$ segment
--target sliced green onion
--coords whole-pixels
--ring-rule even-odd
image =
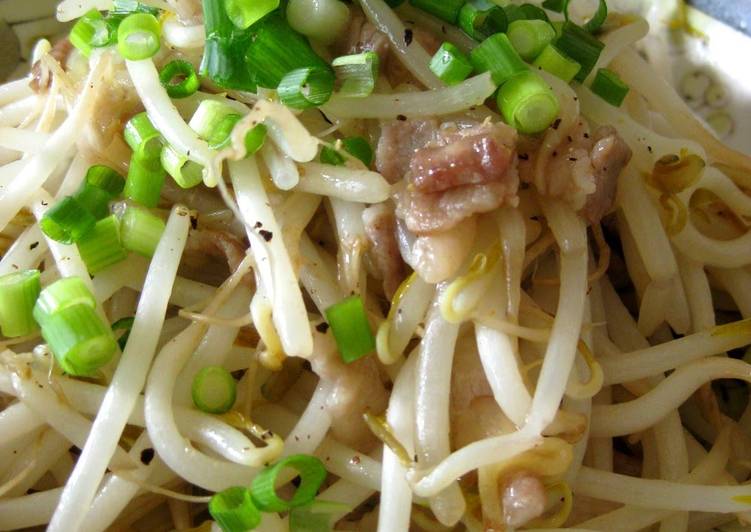
[[[131,159],[125,186],[124,191],[124,196],[140,204],[150,208],[156,207],[159,201],[162,187],[163,187],[165,178],[165,172],[158,160],[156,162],[152,160],[140,158],[134,155]]]
[[[86,265],[88,272],[93,275],[127,258],[127,252],[122,245],[120,237],[120,222],[115,215],[111,215],[98,221],[92,230],[79,240],[77,244],[81,257]]]
[[[458,18],[458,23],[460,28],[471,37],[478,40],[482,40],[496,33],[505,32],[508,24],[505,10],[489,0],[469,0],[461,9]]]
[[[121,56],[129,60],[140,60],[152,57],[159,51],[160,47],[161,30],[159,22],[154,15],[146,13],[135,13],[123,19],[118,28],[118,50]]]
[[[118,320],[112,324],[111,328],[113,332],[124,331],[120,336],[117,341],[121,351],[125,349],[135,318],[133,317],[126,317]]]
[[[122,193],[125,185],[125,178],[113,169],[104,165],[92,165],[87,171],[85,182],[90,185],[103,190],[113,199]]]
[[[201,102],[189,121],[189,125],[202,139],[207,140],[211,138],[226,117],[236,115],[237,111],[229,105],[219,101],[206,99]]]
[[[162,151],[161,158],[161,163],[163,167],[167,172],[181,188],[186,189],[194,187],[200,184],[203,179],[203,167],[199,164],[178,153],[170,146],[165,146]]]
[[[326,309],[326,317],[335,338],[341,357],[345,363],[351,363],[375,350],[375,342],[361,296],[351,296]]]
[[[339,57],[335,59],[332,63],[337,82],[338,91],[341,95],[351,97],[362,97],[369,96],[375,88],[375,84],[378,77],[379,67],[379,57],[375,52],[369,51],[358,54]]]
[[[252,156],[264,145],[267,135],[267,126],[263,124],[258,124],[246,133],[245,140],[245,145],[247,153],[247,156]]]
[[[261,523],[261,513],[256,507],[251,497],[250,490],[244,487],[231,487],[212,496],[208,507],[210,515],[224,532],[244,532],[255,528]]]
[[[554,28],[547,22],[540,20],[518,20],[511,23],[508,28],[507,35],[512,44],[519,54],[524,60],[531,61],[539,55],[547,45],[551,43],[556,36]]]
[[[339,166],[344,165],[346,161],[345,157],[340,154],[337,150],[327,146],[324,146],[321,151],[320,158],[321,163],[335,166]]]
[[[109,214],[109,203],[111,199],[110,195],[100,188],[84,182],[74,196],[80,205],[92,214],[96,220],[100,220]]]
[[[566,82],[570,83],[581,69],[581,65],[569,57],[554,45],[549,43],[543,50],[534,61],[533,65],[538,67],[552,74]]]
[[[61,200],[48,210],[39,222],[40,229],[50,238],[64,244],[70,244],[76,242],[95,225],[96,221],[94,216],[72,196],[67,196]]]
[[[552,124],[558,115],[560,108],[558,99],[546,82],[536,73],[528,71],[516,75],[505,83],[498,92],[497,103],[507,123],[524,134],[534,134],[542,132]]]
[[[320,57],[316,54],[305,37],[293,30],[279,12],[275,12],[252,26],[249,31],[250,43],[245,52],[246,65],[259,86],[272,89],[276,89],[287,74],[297,69],[319,67],[325,69],[330,69],[329,65]]]
[[[71,44],[81,52],[85,57],[89,57],[94,47],[106,46],[111,44],[110,28],[101,13],[97,9],[93,9],[80,17],[71,30],[69,37]]]
[[[280,0],[225,0],[225,8],[229,18],[235,26],[242,29],[246,29],[279,7]]]
[[[8,274],[0,277],[0,329],[6,338],[13,338],[28,335],[38,329],[33,316],[33,309],[41,290],[40,281],[40,272],[36,270],[26,270]]]
[[[165,228],[164,221],[147,210],[133,205],[127,207],[120,222],[121,224],[120,230],[122,243],[126,250],[132,251],[148,258],[152,257],[160,240]]]
[[[193,402],[197,408],[204,412],[214,414],[222,414],[228,412],[234,404],[236,399],[236,382],[228,370],[220,366],[209,366],[201,369],[194,378],[191,389]]]
[[[234,113],[224,116],[214,129],[206,138],[210,148],[215,150],[219,150],[223,149],[231,144],[231,135],[236,125],[242,118],[239,114]]]
[[[231,114],[226,116],[218,123],[213,131],[206,139],[211,149],[221,150],[227,147],[231,144],[231,135],[235,126],[242,117],[237,114]],[[264,145],[268,129],[263,123],[254,126],[246,133],[245,140],[246,156],[252,156]]]
[[[329,100],[333,92],[335,79],[330,69],[317,67],[308,67],[291,71],[282,79],[277,89],[280,100],[286,106],[297,109],[305,109],[322,105]]]
[[[542,3],[542,7],[549,10],[554,12],[561,13],[564,11],[564,0],[544,0]]]
[[[117,344],[111,330],[102,320],[91,306],[83,304],[74,304],[61,309],[55,313],[46,317],[42,324],[42,335],[62,368],[66,373],[76,376],[90,376],[111,360],[117,350]]]
[[[81,186],[74,196],[81,206],[88,210],[98,221],[109,214],[109,202],[122,192],[125,182],[124,178],[114,170],[104,165],[94,165],[88,169],[85,179]]]
[[[607,18],[608,13],[608,9],[606,0],[598,0],[598,5],[597,9],[590,19],[582,27],[588,32],[593,33],[599,29],[603,25]],[[570,21],[569,10],[570,0],[560,0],[560,6],[566,20]]]
[[[125,140],[138,158],[151,160],[158,159],[162,150],[163,142],[161,134],[156,130],[145,111],[134,116],[125,124],[124,135]]]
[[[342,142],[343,148],[351,155],[363,162],[366,167],[370,167],[373,163],[374,155],[373,150],[369,142],[363,137],[355,136],[357,137],[351,137],[345,138]]]
[[[468,56],[451,43],[445,41],[436,53],[432,58],[430,64],[430,68],[432,72],[448,85],[455,85],[465,80],[472,72],[473,66]]]
[[[176,99],[188,97],[196,92],[200,86],[200,82],[192,64],[184,60],[177,59],[170,62],[161,70],[159,75],[160,81],[170,97]]]
[[[394,8],[399,6],[405,1],[403,0],[385,0],[385,3],[391,7]]]
[[[520,5],[521,12],[523,13],[526,20],[543,20],[547,22],[550,22],[549,18],[545,10],[536,5],[528,3]]]
[[[333,529],[333,520],[337,514],[344,515],[351,512],[352,508],[348,505],[336,502],[316,500],[304,506],[292,509],[289,514],[289,528],[290,532],[331,532]]]
[[[526,20],[526,14],[520,5],[509,3],[503,7],[505,15],[507,20],[507,24],[511,23],[518,20]]]
[[[591,86],[591,90],[611,105],[616,107],[620,107],[629,91],[629,86],[614,72],[608,69],[603,68],[599,69]]]
[[[475,70],[479,72],[491,72],[492,78],[495,83],[500,85],[516,74],[524,71],[528,68],[515,49],[507,36],[499,33],[492,36],[486,39],[472,51],[470,57]]]
[[[437,17],[451,24],[457,24],[459,13],[466,0],[409,0],[412,5]]]
[[[82,279],[75,277],[67,277],[59,280],[49,285],[40,293],[33,310],[34,317],[39,324],[44,324],[47,318],[72,305],[85,305],[91,307],[92,309],[96,307],[96,300],[91,292]]]
[[[585,80],[596,64],[604,46],[604,44],[581,27],[567,20],[561,28],[561,34],[556,41],[555,44],[559,50],[566,54],[581,65],[581,69],[574,79],[580,82]]]
[[[314,499],[320,487],[327,475],[326,469],[318,458],[308,455],[299,454],[289,456],[280,460],[275,464],[261,471],[254,479],[251,486],[251,495],[254,502],[261,511],[268,512],[281,512],[306,505]],[[286,501],[277,495],[275,486],[277,475],[286,468],[293,468],[299,473],[300,483],[291,499]]]
[[[225,9],[223,0],[203,0],[202,4],[206,41],[200,72],[221,87],[255,92],[256,85],[251,72],[246,66],[244,54],[250,42],[251,34],[239,31],[230,20]]]

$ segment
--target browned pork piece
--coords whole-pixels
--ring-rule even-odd
[[[415,151],[410,162],[410,170],[405,179],[406,183],[397,194],[397,215],[405,221],[408,229],[417,234],[433,233],[447,231],[474,214],[488,212],[502,205],[516,205],[519,181],[515,166],[516,131],[504,123],[487,123],[465,127],[454,124],[445,124],[440,128],[435,140]]]
[[[566,200],[591,223],[598,223],[604,215],[612,210],[616,197],[618,177],[630,160],[632,153],[628,146],[613,127],[605,126],[598,129],[594,134],[590,134],[588,125],[581,119],[558,147],[552,152],[540,179],[535,173],[538,157],[539,139],[524,139],[520,142],[519,153],[519,172],[523,181],[533,183],[542,194]]]
[[[391,299],[405,276],[405,270],[404,263],[401,257],[396,235],[397,230],[395,213],[393,207],[390,203],[382,203],[366,208],[363,213],[363,221],[366,233],[370,246],[368,253],[383,283],[384,292],[387,298]]]
[[[350,364],[345,364],[337,352],[331,332],[324,333],[314,332],[314,339],[316,346],[313,356],[310,360],[313,371],[321,378],[321,384],[330,387],[331,392],[327,402],[327,408],[332,419],[332,433],[337,440],[363,452],[368,452],[375,447],[377,440],[368,428],[363,419],[363,415],[367,410],[379,415],[385,411],[388,401],[389,395],[382,382],[375,357],[364,357]]]

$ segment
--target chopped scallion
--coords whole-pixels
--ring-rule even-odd
[[[315,500],[305,506],[294,508],[289,512],[289,526],[290,532],[328,532],[333,530],[333,522],[337,514],[344,515],[352,511],[352,508],[342,503],[317,500]]]
[[[465,80],[472,72],[473,66],[468,56],[451,43],[445,41],[430,61],[430,68],[432,72],[448,85],[455,85]]]
[[[555,12],[560,13],[564,11],[564,0],[544,0],[542,3],[542,7],[551,11]]]
[[[507,35],[499,33],[491,36],[486,39],[472,51],[470,57],[475,70],[479,72],[490,72],[493,80],[496,84],[500,85],[513,76],[518,73],[529,69],[513,46]]]
[[[511,23],[508,28],[507,35],[512,44],[522,58],[527,61],[531,61],[539,55],[547,45],[551,43],[556,36],[554,28],[547,22],[540,20],[519,20]]]
[[[366,167],[370,167],[373,161],[374,154],[372,148],[366,139],[362,137],[349,137],[341,141],[343,150],[354,157],[360,160]],[[337,166],[345,164],[346,160],[344,156],[337,150],[328,146],[324,146],[321,151],[320,158],[321,163]]]
[[[250,490],[244,487],[231,487],[214,495],[211,499],[208,506],[210,515],[224,532],[244,532],[255,528],[261,523],[261,513],[256,507],[251,497]]]
[[[56,241],[66,244],[70,244],[76,242],[85,234],[92,229],[96,221],[94,216],[72,196],[67,196],[59,201],[47,211],[39,222],[40,229],[50,238]]]
[[[520,5],[521,12],[523,13],[526,20],[543,20],[547,22],[550,22],[549,18],[545,10],[536,5],[528,3]]]
[[[591,33],[595,32],[603,25],[607,18],[608,13],[608,9],[606,0],[598,0],[598,7],[587,22],[582,26],[585,30]],[[560,7],[566,20],[570,20],[569,10],[570,0],[560,0]]]
[[[289,456],[280,460],[275,464],[260,472],[254,479],[251,486],[251,496],[256,506],[264,512],[281,512],[306,505],[314,499],[320,487],[327,475],[326,469],[318,458],[308,455],[299,454]],[[276,492],[276,479],[280,472],[288,467],[297,471],[300,478],[300,483],[291,499],[285,500],[278,496]]]
[[[370,95],[374,90],[379,71],[379,57],[375,52],[369,51],[358,54],[339,57],[332,62],[337,83],[338,91],[341,95],[351,97],[365,97]]]
[[[125,59],[132,60],[140,60],[149,58],[153,56],[159,51],[160,47],[161,29],[158,21],[154,15],[146,13],[135,13],[124,18],[118,28],[118,51]]]
[[[291,71],[283,77],[277,89],[281,102],[287,106],[297,109],[305,109],[322,105],[330,99],[334,88],[334,75],[330,69],[318,67],[308,67]]]
[[[161,164],[166,171],[182,189],[186,189],[194,187],[200,184],[203,179],[203,167],[199,164],[176,152],[172,147],[168,145],[163,148],[161,156]]]
[[[156,207],[159,201],[162,187],[163,187],[165,178],[165,172],[158,159],[154,160],[140,158],[134,155],[131,159],[125,186],[124,191],[124,196],[140,204],[150,208]]]
[[[235,26],[242,29],[246,29],[279,7],[280,0],[225,0],[225,8],[229,18]]]
[[[162,150],[163,142],[161,134],[156,130],[145,111],[134,116],[126,123],[124,131],[124,138],[136,156],[142,159],[153,160],[158,159]]]
[[[628,85],[614,72],[608,69],[603,68],[599,69],[591,86],[592,91],[611,105],[617,107],[621,106],[630,89]]]
[[[358,296],[351,296],[326,309],[326,317],[335,338],[341,357],[345,363],[351,363],[366,355],[375,349],[375,342],[362,299]]]
[[[161,70],[159,75],[160,81],[170,97],[176,99],[188,97],[196,92],[200,86],[200,82],[192,64],[184,60],[177,59],[170,62]]]
[[[120,336],[117,341],[119,346],[121,350],[125,349],[135,318],[133,317],[126,317],[118,320],[112,324],[111,328],[114,333],[120,331],[124,331]]]
[[[113,169],[104,165],[93,165],[88,170],[85,179],[86,183],[103,190],[113,199],[122,193],[125,185],[125,179],[117,172]]]
[[[66,373],[76,376],[90,376],[111,360],[117,350],[117,344],[111,330],[97,314],[93,307],[83,304],[75,304],[63,308],[51,315],[47,316],[41,324],[42,328],[42,335],[62,368]]]
[[[585,80],[596,64],[604,46],[604,44],[581,27],[567,20],[561,28],[561,33],[555,43],[558,49],[580,64],[582,67],[574,79],[580,82]]]
[[[503,8],[494,3],[489,0],[470,0],[461,8],[458,19],[459,27],[471,37],[477,40],[482,40],[496,33],[505,32],[508,25],[506,14]]]
[[[457,24],[459,13],[466,0],[409,0],[412,5],[437,17],[451,24]]]
[[[120,222],[115,215],[111,215],[98,221],[92,230],[82,237],[77,243],[79,252],[90,274],[95,274],[123,260],[128,256],[121,242],[120,235]]]
[[[331,68],[323,59],[316,54],[305,37],[293,30],[280,13],[276,12],[266,17],[250,28],[248,33],[250,42],[245,52],[246,67],[251,73],[259,86],[272,89],[276,89],[287,74],[298,69],[319,67],[323,69]]]
[[[499,90],[497,100],[498,106],[508,124],[525,134],[534,134],[542,132],[552,124],[558,115],[560,107],[556,96],[551,89],[537,73],[527,71],[516,75],[505,83]]]
[[[224,0],[203,0],[202,4],[206,41],[200,69],[201,74],[209,78],[215,83],[221,87],[255,92],[256,85],[251,72],[246,66],[244,54],[250,43],[251,35],[246,31],[240,31],[230,20],[225,9]]]
[[[36,270],[25,270],[8,274],[0,277],[0,329],[6,338],[25,336],[37,330],[37,325],[33,315],[33,309],[41,289],[40,282],[40,272]]]
[[[101,13],[97,9],[92,9],[77,20],[69,35],[69,40],[85,57],[89,57],[94,47],[106,46],[111,44],[110,28]]]
[[[568,83],[572,81],[582,67],[560,50],[554,44],[548,44],[535,60],[533,64]]]
[[[362,161],[366,167],[370,167],[373,163],[374,155],[373,150],[369,142],[363,137],[355,136],[357,137],[349,137],[344,139],[342,143],[344,150],[354,157]]]
[[[237,111],[229,105],[225,103],[215,100],[207,99],[201,102],[189,121],[189,126],[203,139],[207,140],[213,137],[216,133],[217,129],[227,116],[237,115]]]
[[[125,210],[120,222],[120,228],[122,244],[128,250],[148,258],[152,257],[165,229],[165,225],[164,221],[147,210],[139,207],[130,205]]]
[[[159,9],[143,3],[138,0],[114,0],[112,3],[112,8],[110,13],[125,15],[133,13],[148,13],[157,16],[159,13]]]
[[[79,277],[65,277],[49,285],[40,293],[33,310],[34,317],[39,324],[43,324],[49,316],[56,314],[65,308],[72,305],[85,305],[95,309],[96,304],[96,300],[91,292],[84,282]]]
[[[258,124],[246,133],[245,140],[245,145],[247,156],[251,156],[261,149],[265,143],[268,130],[266,125],[262,124]]]
[[[100,220],[109,214],[109,202],[111,198],[109,194],[100,188],[92,185],[84,181],[81,186],[74,196],[78,203],[87,210],[98,220]]]
[[[201,369],[196,375],[193,380],[191,389],[193,402],[197,408],[204,412],[214,414],[222,414],[228,412],[234,404],[236,399],[236,382],[228,370],[220,366],[209,366]]]

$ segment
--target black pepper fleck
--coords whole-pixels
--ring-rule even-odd
[[[530,158],[528,154],[524,153],[525,154],[519,154],[518,157],[521,160],[526,161]]]
[[[411,29],[407,28],[404,32],[404,41],[406,46],[408,46],[412,43],[413,39],[413,32]]]
[[[35,242],[31,244],[30,243],[29,249],[32,250],[33,250],[38,247],[39,243],[40,242]]]
[[[261,228],[263,226],[262,222],[258,221],[257,221],[254,226],[254,228]]]
[[[267,230],[260,230],[259,233],[264,239],[267,242],[271,241],[273,237],[273,233]]]
[[[569,157],[568,160],[572,162],[576,162],[578,159],[575,157]]]
[[[195,230],[198,228],[198,221],[197,217],[191,216],[190,219],[191,227],[194,231]]]
[[[328,323],[324,322],[322,322],[316,326],[316,330],[320,333],[325,335],[329,328],[329,327]]]
[[[584,138],[589,139],[590,137],[589,133],[585,133],[583,134]]]
[[[555,130],[557,130],[560,125],[562,120],[559,118],[557,119],[556,119],[551,127]]]
[[[149,465],[155,456],[155,452],[153,448],[147,448],[142,450],[140,456],[140,461],[145,465]]]
[[[397,116],[397,120],[402,121],[406,121],[407,119],[406,115],[400,114]]]

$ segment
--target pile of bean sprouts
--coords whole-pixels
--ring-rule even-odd
[[[424,87],[403,94],[380,89],[363,101],[335,97],[321,109],[332,126],[315,110],[296,115],[265,94],[202,92],[173,103],[160,83],[154,60],[126,61],[127,74],[150,119],[171,146],[211,171],[228,206],[211,214],[244,223],[250,245],[242,262],[220,286],[178,275],[193,214],[184,205],[161,203],[167,226],[151,262],[135,255],[91,278],[76,249],[47,238],[36,223],[54,201],[77,189],[93,161],[78,137],[94,119],[96,95],[108,90],[113,65],[122,59],[110,49],[94,51],[75,90],[69,73],[51,66],[50,43],[36,46],[33,61],[50,68],[49,90],[33,92],[28,77],[0,85],[0,275],[38,267],[44,286],[62,277],[79,276],[88,283],[108,324],[129,313],[136,315],[129,342],[99,381],[63,376],[39,336],[0,341],[0,530],[45,526],[51,531],[212,528],[205,505],[213,492],[250,483],[261,466],[278,457],[302,452],[320,457],[331,475],[319,499],[341,503],[352,510],[335,515],[340,527],[387,532],[414,529],[484,530],[484,519],[500,520],[499,479],[520,468],[549,479],[549,517],[536,527],[610,531],[641,530],[658,525],[661,531],[733,529],[751,524],[751,406],[745,386],[740,415],[733,415],[711,381],[751,381],[745,348],[751,340],[751,160],[720,143],[636,50],[648,23],[636,18],[605,35],[599,66],[613,68],[632,89],[625,105],[617,110],[582,86],[572,87],[547,77],[561,103],[561,125],[547,133],[542,147],[555,146],[581,115],[593,124],[612,124],[634,152],[620,179],[616,213],[607,218],[606,237],[564,202],[525,189],[518,208],[502,207],[477,222],[482,234],[469,260],[453,278],[434,286],[414,274],[404,282],[390,308],[371,288],[364,260],[363,209],[390,198],[391,186],[375,171],[320,164],[314,160],[334,132],[400,116],[441,117],[463,112],[499,119],[482,104],[495,88],[486,74],[446,88],[428,68],[429,56],[418,42],[403,45],[405,25],[422,27],[466,49],[473,44],[459,32],[406,5],[394,11],[382,0],[357,0],[367,17],[388,36],[401,63]],[[370,455],[337,441],[329,431],[332,421],[326,407],[332,392],[303,361],[328,348],[317,326],[329,307],[351,293],[361,294],[377,332],[377,359],[391,390],[387,410],[367,414],[382,444]],[[454,356],[468,342],[477,350],[492,397],[510,423],[504,430],[460,447],[452,444],[449,407]],[[218,98],[246,116],[240,125],[266,121],[270,139],[259,157],[243,158],[240,136],[231,148],[217,154],[185,122],[204,98]],[[662,157],[689,151],[707,161],[700,178],[677,195],[689,213],[685,225],[673,227],[645,179]],[[191,378],[205,365],[220,365],[240,376],[238,405],[232,415],[216,416],[196,410],[190,400]],[[164,18],[164,47],[192,58],[203,49],[204,29]],[[108,0],[64,0],[57,18],[70,21],[92,8],[108,9]],[[310,222],[324,204],[337,255],[319,244]],[[280,369],[295,378],[274,400],[263,392]],[[698,191],[710,191],[722,214],[700,212],[692,200]],[[288,530],[285,514],[265,513],[258,531]],[[627,475],[619,464],[627,446],[638,458],[638,470]],[[267,446],[258,444],[259,429],[281,435]],[[253,227],[258,223],[278,237],[267,241]],[[176,2],[146,1],[169,12]],[[608,266],[609,243],[620,242]]]

